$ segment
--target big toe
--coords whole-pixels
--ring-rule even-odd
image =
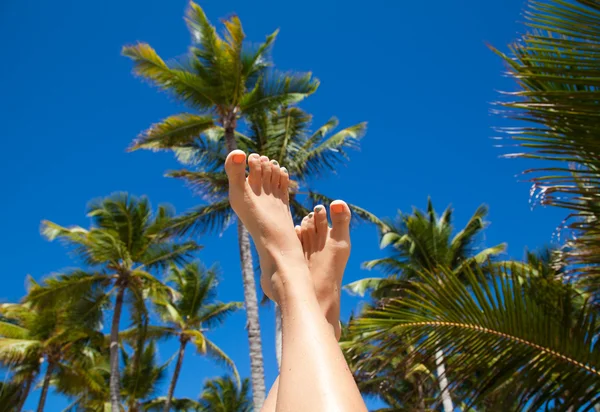
[[[330,208],[330,215],[332,223],[332,235],[348,236],[349,232],[349,228],[351,217],[351,212],[349,207],[344,201],[340,200],[336,200],[331,203]]]
[[[239,150],[232,150],[227,157],[225,163],[225,169],[228,177],[230,188],[243,187],[245,182],[246,160],[246,155],[243,151]]]

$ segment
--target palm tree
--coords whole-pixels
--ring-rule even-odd
[[[378,299],[398,298],[409,293],[411,284],[420,281],[423,271],[435,272],[445,267],[449,268],[459,274],[467,267],[484,262],[489,258],[505,250],[504,243],[475,253],[473,242],[485,227],[484,220],[487,214],[487,209],[484,205],[479,207],[463,229],[453,236],[454,230],[452,223],[452,210],[448,208],[438,217],[429,199],[426,213],[416,209],[411,216],[400,213],[396,221],[386,221],[382,227],[381,248],[391,249],[391,256],[366,262],[365,267],[370,269],[377,268],[393,276],[387,279],[376,279],[370,278],[350,284],[345,288],[353,290],[365,289],[366,285],[374,289],[373,296]],[[445,367],[444,354],[441,349],[436,352],[435,360],[441,396],[445,412],[451,412],[454,408],[450,394]]]
[[[367,310],[353,325],[355,332],[369,334],[370,338],[391,343],[382,347],[382,353],[398,353],[398,341],[414,342],[418,352],[429,354],[442,349],[448,358],[453,360],[453,373],[458,383],[471,383],[463,386],[462,400],[467,402],[466,409],[483,400],[490,394],[503,399],[512,399],[518,402],[517,410],[588,410],[600,403],[600,352],[596,338],[600,331],[594,308],[588,303],[575,307],[558,302],[551,306],[548,296],[542,303],[533,292],[538,284],[536,269],[520,264],[505,264],[473,269],[468,267],[460,275],[449,268],[437,268],[436,272],[424,271],[411,292],[401,299],[393,298],[387,300],[385,306]],[[562,285],[569,296],[577,296],[573,288],[558,281],[555,285]]]
[[[229,152],[237,147],[236,127],[241,117],[282,105],[296,102],[315,91],[319,83],[310,74],[299,76],[274,74],[270,69],[267,54],[275,39],[277,32],[268,36],[265,42],[253,50],[248,50],[243,44],[245,37],[239,17],[233,16],[224,21],[225,35],[222,39],[208,20],[203,10],[192,1],[186,15],[186,22],[195,44],[184,61],[167,65],[147,43],[123,47],[123,54],[134,61],[134,72],[162,89],[169,91],[198,113],[184,113],[166,118],[143,134],[138,142],[133,144],[133,150],[143,145],[157,149],[193,139],[216,125],[223,130],[225,146]],[[263,405],[266,393],[256,290],[249,235],[246,229],[238,221],[238,235],[247,317],[254,405],[257,410]]]
[[[510,75],[516,80],[519,90],[508,94],[512,100],[499,102],[506,109],[501,113],[519,121],[525,120],[527,125],[503,129],[520,147],[522,152],[505,155],[509,157],[544,160],[525,172],[535,176],[531,178],[533,202],[569,209],[569,215],[562,233],[572,233],[563,250],[564,258],[568,265],[564,274],[579,280],[580,286],[588,291],[595,302],[600,302],[600,210],[597,203],[600,192],[600,159],[598,155],[600,96],[598,81],[600,74],[600,4],[594,0],[550,0],[536,1],[530,0],[526,17],[529,30],[510,46],[511,53],[507,55],[495,50],[505,59]]]
[[[165,326],[149,326],[147,332],[150,337],[177,337],[180,344],[175,368],[163,408],[165,412],[171,411],[171,403],[181,368],[187,343],[192,342],[198,352],[203,355],[208,355],[222,362],[230,368],[239,382],[239,377],[235,364],[221,349],[206,336],[205,332],[223,323],[228,315],[240,308],[241,304],[237,302],[225,303],[216,301],[217,276],[215,268],[207,269],[198,262],[194,262],[186,265],[182,269],[172,266],[167,282],[171,283],[177,296],[175,300],[168,300],[160,299],[155,302],[156,309],[161,318],[165,322]]]
[[[69,315],[73,314],[64,306],[49,306],[42,309],[35,308],[29,303],[0,305],[0,309],[3,319],[0,323],[0,361],[3,366],[16,368],[16,378],[15,383],[19,383],[23,386],[17,409],[21,410],[30,390],[32,384],[36,377],[40,373],[42,362],[46,363],[45,372],[42,382],[42,390],[36,411],[43,412],[49,388],[52,379],[60,370],[72,368],[68,364],[77,359],[85,346],[93,340],[97,341],[103,337],[98,330],[98,325],[93,316],[73,318]]]
[[[90,230],[75,226],[67,228],[45,220],[42,225],[42,234],[51,240],[61,239],[75,251],[86,263],[97,271],[91,272],[78,271],[47,280],[44,285],[37,285],[29,292],[29,299],[41,308],[60,300],[73,301],[93,291],[101,291],[96,301],[97,307],[105,307],[111,296],[115,295],[110,336],[110,399],[112,410],[118,411],[120,407],[119,348],[119,326],[124,302],[128,306],[132,319],[139,325],[147,325],[147,310],[144,300],[145,296],[166,296],[171,291],[151,274],[152,270],[165,268],[174,263],[184,263],[199,247],[194,241],[176,242],[162,231],[172,219],[172,214],[166,206],[160,206],[154,215],[147,197],[138,198],[121,193],[91,203],[88,215],[93,219]]]
[[[312,207],[318,203],[331,203],[331,198],[310,189],[309,183],[332,172],[347,160],[349,150],[358,148],[359,143],[366,130],[366,123],[361,123],[339,130],[335,130],[338,125],[338,119],[332,118],[314,132],[310,131],[311,116],[300,109],[295,107],[251,115],[248,135],[237,132],[239,148],[249,153],[253,152],[264,154],[284,165],[294,179],[291,185],[290,204],[293,217],[298,222],[311,211]],[[207,199],[209,203],[183,215],[175,224],[173,229],[182,234],[191,231],[201,233],[210,230],[224,230],[235,217],[228,200],[228,181],[223,166],[227,152],[221,143],[224,133],[222,129],[215,128],[200,136],[191,136],[188,141],[179,141],[174,144],[164,140],[161,148],[173,150],[181,162],[194,167],[193,171],[185,169],[169,172],[168,176],[184,179],[193,190],[197,191]],[[364,209],[351,205],[354,219],[379,223],[378,219]],[[157,142],[139,140],[138,147],[150,149],[156,148]],[[278,311],[276,307],[276,325],[280,327]],[[277,328],[276,339],[279,343],[280,328]]]
[[[252,405],[248,396],[249,388],[249,383],[247,378],[242,381],[241,388],[229,375],[215,379],[209,380],[205,383],[203,391],[200,397],[200,412],[252,412]]]
[[[342,333],[340,345],[360,390],[363,395],[377,397],[389,406],[381,411],[390,412],[394,411],[415,410],[421,412],[426,412],[426,401],[433,397],[434,391],[435,376],[424,363],[424,358],[409,345],[400,353],[383,353],[379,347],[386,345],[381,342],[374,342],[350,329],[347,325],[342,325]],[[349,323],[353,323],[352,317]],[[397,339],[394,335],[391,339]]]
[[[20,405],[21,401],[25,397],[24,395],[25,389],[22,384],[14,382],[0,382],[0,412],[10,412],[15,411],[14,405]],[[19,411],[21,410],[21,406],[18,406],[16,410]]]

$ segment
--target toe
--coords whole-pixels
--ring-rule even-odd
[[[260,159],[262,170],[262,186],[265,193],[270,194],[271,192],[271,182],[272,168],[272,164],[267,156],[261,156]]]
[[[332,232],[336,232],[340,234],[347,234],[349,231],[349,226],[351,218],[351,214],[350,210],[348,206],[344,201],[340,200],[336,200],[331,203],[330,209],[330,213],[332,224]]]
[[[280,167],[280,176],[279,185],[280,195],[283,200],[287,203],[287,202],[289,195],[289,175],[288,170],[284,167]]]
[[[261,177],[262,173],[262,169],[259,155],[255,153],[249,155],[248,160],[249,172],[248,181],[251,187],[255,193],[260,193],[262,185]]]
[[[299,240],[302,241],[302,230],[301,226],[297,225],[295,227],[295,231],[297,235]]]
[[[273,191],[274,192],[279,190],[280,182],[280,177],[281,173],[279,163],[275,160],[271,160],[271,187]]]
[[[240,188],[244,186],[245,181],[246,161],[246,156],[244,152],[240,150],[232,150],[227,157],[225,163],[225,169],[228,177],[230,188],[236,187]]]
[[[328,228],[327,215],[325,207],[321,205],[317,205],[314,209],[314,217],[316,232],[319,234],[326,234]]]
[[[305,216],[302,221],[301,224],[301,229],[302,233],[301,234],[303,247],[305,253],[309,252],[312,244],[312,238],[310,234],[309,225],[309,220],[313,220],[308,218],[308,216]]]

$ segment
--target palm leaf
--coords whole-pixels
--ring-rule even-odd
[[[499,103],[504,109],[499,112],[514,119],[529,122],[526,126],[502,130],[524,150],[505,156],[547,161],[524,173],[532,174],[532,200],[535,204],[550,205],[572,210],[571,218],[563,224],[573,235],[564,254],[571,267],[570,274],[584,281],[597,300],[600,271],[600,260],[597,247],[600,237],[598,198],[600,178],[599,140],[600,74],[600,4],[593,0],[547,0],[543,1],[530,1],[526,17],[530,30],[510,47],[510,56],[495,50],[507,64],[509,73],[520,86],[518,91],[506,94],[509,100]]]
[[[477,370],[479,384],[463,397],[473,403],[510,379],[520,382],[519,402],[534,410],[560,399],[566,407],[583,407],[600,401],[600,352],[594,347],[598,331],[594,313],[588,305],[581,308],[574,324],[568,325],[557,321],[555,313],[544,310],[530,294],[527,282],[521,282],[526,275],[518,273],[519,267],[513,267],[510,274],[503,268],[490,268],[494,274],[491,281],[483,271],[466,271],[466,280],[461,279],[449,269],[439,274],[425,273],[403,300],[393,299],[387,302],[385,308],[369,310],[355,322],[354,328],[359,332],[386,336],[409,337],[411,342],[418,342],[418,349],[431,356],[441,348],[450,360],[460,358],[461,362],[453,364],[454,386],[458,385]]]
[[[141,134],[132,144],[129,150],[148,149],[156,151],[174,148],[184,146],[195,140],[202,134],[214,127],[213,117],[209,116],[186,113],[182,113],[177,115],[171,116],[152,126]]]

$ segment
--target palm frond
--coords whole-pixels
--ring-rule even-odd
[[[171,116],[152,126],[141,134],[132,144],[129,150],[148,149],[155,151],[184,147],[215,126],[212,116],[201,115],[185,113]]]
[[[388,300],[384,308],[368,310],[353,326],[357,332],[396,337],[419,343],[416,348],[431,357],[439,349],[443,349],[447,359],[461,360],[452,364],[453,385],[458,385],[476,371],[478,375],[478,384],[463,397],[473,403],[510,379],[523,383],[517,394],[522,405],[534,410],[560,399],[566,407],[582,407],[600,402],[600,352],[594,347],[599,331],[594,313],[588,305],[581,308],[574,324],[569,326],[557,321],[555,313],[546,311],[532,297],[517,266],[507,273],[505,268],[491,267],[495,274],[491,279],[482,271],[466,271],[466,281],[447,269],[438,274],[424,273],[405,298]]]
[[[192,341],[198,352],[209,357],[228,368],[233,373],[237,383],[240,384],[240,377],[234,362],[215,344],[206,337],[201,331],[189,330],[188,333],[193,339]]]
[[[549,205],[572,210],[571,217],[562,225],[573,235],[564,254],[571,267],[571,275],[583,280],[597,300],[600,283],[600,260],[597,247],[600,237],[600,211],[598,205],[600,175],[599,141],[600,97],[600,6],[596,0],[547,0],[543,1],[530,1],[526,17],[530,30],[510,47],[510,56],[495,50],[506,62],[509,72],[521,89],[507,94],[510,100],[498,103],[504,108],[500,113],[516,120],[529,122],[526,126],[502,130],[524,150],[505,156],[541,160],[547,163],[524,172],[532,175],[532,201],[536,204]]]
[[[172,398],[171,401],[171,410],[175,412],[196,412],[200,407],[199,402],[189,398]],[[141,410],[145,412],[163,412],[166,402],[166,397],[158,397],[144,402],[141,405]]]
[[[167,231],[180,235],[187,234],[209,233],[213,231],[222,232],[227,228],[234,217],[234,214],[230,206],[228,198],[208,205],[202,205],[191,210],[174,219]]]
[[[37,340],[22,339],[0,338],[0,362],[5,365],[12,366],[17,366],[33,359],[40,360],[40,350],[42,346],[41,342]]]
[[[348,159],[346,151],[350,149],[355,150],[359,149],[359,142],[366,132],[366,123],[361,123],[356,125],[346,128],[328,137],[319,140],[311,141],[310,139],[306,142],[311,145],[304,149],[296,160],[293,168],[291,172],[297,174],[302,178],[306,178],[312,176],[320,176],[333,170],[343,161]],[[323,127],[318,130],[325,131]]]
[[[200,321],[204,325],[209,328],[222,324],[227,317],[243,307],[244,306],[243,302],[238,302],[220,303],[221,302],[208,305],[204,308]]]
[[[254,88],[244,95],[239,104],[240,110],[249,115],[267,110],[272,110],[282,106],[291,105],[297,103],[316,91],[320,82],[312,77],[312,73],[300,74],[283,74],[274,72],[260,78]]]
[[[139,258],[139,262],[142,263],[143,267],[150,269],[157,268],[164,269],[168,267],[172,264],[184,264],[190,260],[194,255],[194,253],[203,248],[194,241],[187,241],[180,243],[174,243],[150,244],[145,250],[144,255]]]
[[[122,50],[123,55],[133,60],[134,64],[134,73],[139,76],[149,81],[159,88],[169,91],[177,98],[189,105],[204,110],[210,109],[214,104],[209,88],[201,78],[191,73],[186,70],[169,67],[159,56],[151,46],[145,43],[138,43],[137,45],[125,46]]]
[[[193,192],[199,194],[205,201],[210,202],[221,200],[228,195],[229,182],[226,174],[222,171],[216,172],[194,171],[189,171],[184,169],[168,172],[166,176],[183,179]]]

